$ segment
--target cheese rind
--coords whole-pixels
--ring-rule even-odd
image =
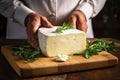
[[[82,53],[86,48],[86,36],[85,32],[75,29],[72,29],[66,30],[61,33],[55,33],[55,31],[57,27],[52,27],[54,28],[41,28],[38,30],[38,34],[39,44],[41,50],[44,55],[50,57],[57,56],[58,54],[62,54],[71,55],[77,53]]]

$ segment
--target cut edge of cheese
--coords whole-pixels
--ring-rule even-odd
[[[85,51],[86,47],[86,36],[85,32],[75,29],[72,29],[63,31],[63,33],[54,33],[54,32],[56,29],[56,27],[52,28],[40,28],[38,32],[39,41],[39,45],[43,54],[48,57],[58,56],[56,55],[61,54],[71,55],[77,53],[83,53]]]

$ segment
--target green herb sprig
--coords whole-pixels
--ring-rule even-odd
[[[87,44],[87,48],[85,52],[85,58],[87,58],[87,59],[91,57],[93,55],[98,55],[101,51],[114,52],[116,51],[116,47],[114,43],[115,42],[109,41],[108,41],[100,39],[101,40],[92,41],[88,41]]]
[[[70,24],[64,23],[64,24],[56,29],[55,33],[62,33],[64,30],[73,29],[73,26]]]
[[[41,52],[39,48],[37,49],[32,48],[29,44],[24,43],[20,45],[14,45],[12,48],[13,51],[15,56],[18,56],[30,62],[32,62],[36,60],[40,53]]]

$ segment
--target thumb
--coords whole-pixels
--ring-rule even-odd
[[[52,28],[53,26],[48,20],[46,17],[41,17],[41,21],[43,26],[48,28]]]

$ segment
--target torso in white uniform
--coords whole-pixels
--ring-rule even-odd
[[[78,4],[80,0],[33,0],[35,1],[31,0],[25,0],[26,3],[31,9],[39,14],[46,16],[50,22],[54,25],[59,25],[63,24],[71,12],[75,9]],[[16,23],[9,19],[8,21],[7,28],[7,33],[6,38],[9,39],[23,39],[27,38],[26,32],[25,31],[25,27],[17,23]],[[93,33],[91,24],[91,20],[88,20],[87,23],[88,23],[87,38],[93,38]],[[73,5],[70,5],[71,4]]]

